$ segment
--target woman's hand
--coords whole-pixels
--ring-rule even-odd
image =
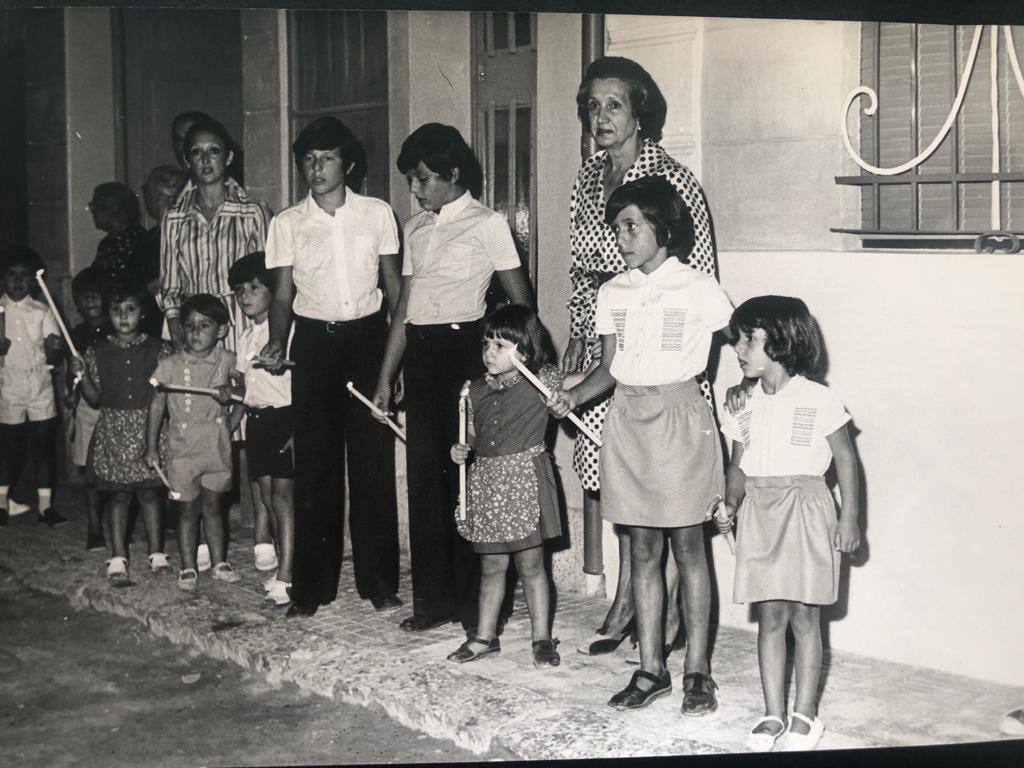
[[[452,444],[450,451],[451,460],[456,464],[461,465],[465,464],[471,452],[471,448],[468,444],[462,443]]]
[[[185,345],[184,331],[180,317],[176,317],[166,318],[169,336],[177,351],[183,350]]]
[[[572,338],[569,342],[563,355],[561,368],[564,373],[575,373],[582,370],[586,345],[586,340],[581,338]]]
[[[834,539],[834,546],[836,550],[845,553],[852,553],[860,546],[860,529],[855,519],[852,515],[848,518],[841,518]]]
[[[571,390],[553,390],[551,396],[545,403],[548,408],[550,413],[559,419],[563,418],[577,407],[576,397]]]

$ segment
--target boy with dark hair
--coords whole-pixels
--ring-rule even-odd
[[[291,587],[294,544],[294,515],[293,492],[295,472],[291,447],[293,431],[291,399],[291,375],[288,370],[274,375],[263,368],[256,359],[269,338],[268,317],[274,283],[271,272],[266,268],[264,252],[258,251],[245,256],[230,267],[228,279],[239,307],[255,324],[241,332],[237,353],[237,370],[245,382],[245,445],[249,474],[257,486],[256,492],[263,503],[255,504],[254,541],[254,560],[258,570],[278,570],[273,578],[266,582],[267,598],[277,605],[286,605],[291,601],[287,590]],[[276,532],[278,553],[271,537],[271,522]],[[236,415],[235,424],[241,421],[243,415],[240,408]]]
[[[399,240],[393,212],[386,202],[361,195],[352,189],[353,180],[365,173],[365,153],[351,131],[334,117],[318,117],[299,134],[292,149],[310,192],[306,199],[278,214],[271,222],[266,247],[266,266],[276,268],[276,284],[269,314],[269,339],[258,360],[272,370],[279,370],[294,316],[292,393],[295,425],[295,559],[289,616],[308,616],[336,598],[341,564],[345,501],[344,473],[339,468],[347,461],[350,502],[350,525],[356,585],[359,595],[380,610],[398,607],[398,545],[393,436],[389,429],[375,420],[367,409],[344,392],[348,381],[365,394],[372,391],[387,337],[387,308],[393,316],[399,293]]]

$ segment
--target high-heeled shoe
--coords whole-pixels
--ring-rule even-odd
[[[611,635],[606,624],[601,626],[594,635],[577,648],[578,653],[592,656],[608,654],[614,652],[625,639],[633,633],[635,624],[635,618],[629,621],[618,635]]]

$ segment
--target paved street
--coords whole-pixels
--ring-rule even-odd
[[[337,702],[307,692],[290,683],[274,688],[261,675],[153,637],[139,622],[92,610],[74,611],[64,598],[36,592],[16,583],[9,572],[0,571],[0,626],[4,627],[0,656],[0,764],[25,768],[54,768],[58,766],[136,766],[257,765],[461,761],[481,759],[446,740],[431,738],[396,724],[381,711]]]

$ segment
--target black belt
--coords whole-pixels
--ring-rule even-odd
[[[407,334],[419,339],[427,339],[449,334],[460,334],[471,333],[478,336],[481,319],[467,321],[462,321],[455,323],[436,324],[430,325],[406,324],[406,330]]]
[[[305,326],[310,329],[331,334],[346,331],[356,331],[384,321],[384,312],[383,307],[376,312],[357,319],[342,321],[329,321],[310,318],[296,315],[295,320],[297,325]]]

